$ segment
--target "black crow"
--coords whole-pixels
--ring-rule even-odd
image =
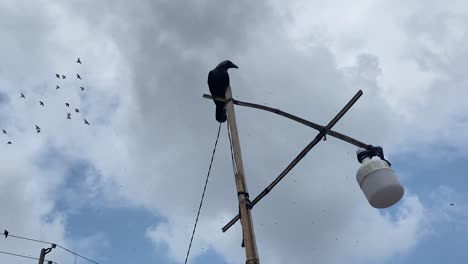
[[[37,133],[40,133],[41,128],[39,126],[35,125],[36,127]]]
[[[230,84],[230,81],[228,71],[229,68],[239,68],[229,60],[225,60],[217,65],[214,69],[209,72],[208,77],[208,84],[210,92],[213,97],[218,97],[225,98],[225,92],[227,88]],[[217,122],[225,122],[227,118],[225,109],[224,108],[225,103],[223,102],[214,100],[216,107],[216,114],[215,114]]]
[[[58,74],[56,74],[56,78],[59,78],[60,80],[60,75]]]
[[[11,141],[8,141],[7,144],[12,144]]]
[[[84,91],[84,87],[80,87],[81,90]]]
[[[60,89],[61,88],[57,85],[56,84],[56,89]]]
[[[6,130],[2,129],[3,134],[7,134]]]
[[[77,61],[77,63],[81,64],[80,58],[78,58]]]
[[[84,123],[88,125],[90,125],[88,121],[85,119],[84,118]]]
[[[80,79],[81,79],[80,75],[78,74],[77,73],[77,78]]]
[[[71,119],[71,114],[69,113],[67,113],[67,119]]]
[[[62,79],[65,79],[67,77],[64,75],[62,75]]]
[[[79,113],[79,109],[75,109],[75,112],[78,113]]]
[[[5,238],[7,238],[9,234],[10,233],[6,230],[4,230],[4,234]]]
[[[41,101],[39,101],[40,105],[43,106],[44,106],[44,103]]]
[[[69,103],[65,103],[66,107],[69,107]]]
[[[24,94],[22,92],[21,94],[21,98],[25,98]]]

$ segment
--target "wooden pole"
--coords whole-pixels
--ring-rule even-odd
[[[52,248],[54,248],[57,246],[54,244],[53,243],[51,248],[44,249],[46,248],[41,249],[41,251],[38,264],[44,264],[45,258],[46,255],[51,252]],[[48,263],[53,263],[50,261],[48,261]]]
[[[241,151],[239,137],[236,122],[234,107],[232,99],[232,94],[231,87],[228,85],[225,95],[227,101],[226,106],[228,126],[231,132],[231,136],[234,160],[236,168],[235,178],[236,186],[238,194],[238,198],[243,236],[243,241],[245,245],[246,259],[246,264],[255,264],[260,263],[257,248],[251,213],[250,200],[249,201],[247,186],[244,171]]]
[[[42,248],[41,251],[39,260],[38,264],[44,264],[44,261],[46,253],[46,249],[44,248]]]

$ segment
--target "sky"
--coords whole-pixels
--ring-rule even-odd
[[[228,70],[235,99],[271,106],[323,125],[327,124],[359,89],[364,94],[333,129],[369,144],[381,146],[405,190],[402,200],[388,209],[377,209],[370,206],[355,179],[357,168],[356,147],[331,137],[318,145],[251,211],[261,263],[360,263],[409,264],[464,263],[468,257],[465,246],[468,242],[468,180],[464,177],[468,168],[468,89],[468,46],[468,3],[464,1],[368,1],[288,1],[178,1],[90,1],[0,0],[0,127],[9,133],[0,135],[0,230],[7,229],[10,234],[53,242],[100,263],[184,263],[218,127],[214,103],[201,97],[208,92],[207,73],[226,58],[240,67]],[[258,110],[235,106],[236,115],[248,188],[251,198],[260,193],[316,135],[316,131],[282,117]],[[240,223],[223,233],[221,229],[238,211],[227,129],[224,122],[188,263],[243,263],[245,259]],[[36,257],[47,244],[0,237],[0,251]],[[76,263],[73,254],[56,247],[46,257],[58,263]],[[38,263],[34,260],[0,254],[0,263]],[[55,79],[55,73],[67,75],[66,79]],[[41,126],[41,133],[36,133],[35,124]],[[77,263],[91,263],[79,257]],[[71,111],[71,121],[65,117]]]

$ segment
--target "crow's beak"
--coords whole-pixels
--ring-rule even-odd
[[[231,69],[232,68],[236,68],[236,69],[240,68],[236,65],[232,63]]]

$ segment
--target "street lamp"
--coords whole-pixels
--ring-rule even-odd
[[[356,179],[361,189],[364,193],[370,205],[380,209],[389,207],[397,203],[402,197],[404,193],[404,190],[393,170],[390,166],[390,163],[383,158],[383,152],[381,148],[369,146],[369,149],[359,148],[356,153],[359,162],[362,163],[356,174]],[[380,159],[372,159],[373,156],[381,156]]]
[[[395,174],[391,168],[391,164],[384,157],[383,151],[381,147],[375,147],[338,132],[332,130],[332,128],[364,93],[360,89],[354,96],[330,122],[326,126],[322,126],[304,119],[274,108],[262,105],[236,100],[232,98],[231,86],[227,86],[225,98],[213,97],[204,93],[203,98],[226,102],[228,128],[232,135],[230,138],[232,145],[233,157],[233,161],[235,165],[235,179],[239,204],[239,213],[221,229],[225,232],[240,219],[241,221],[243,236],[243,240],[242,247],[245,245],[246,259],[247,264],[260,263],[258,255],[251,213],[251,209],[276,186],[309,151],[322,140],[326,140],[326,135],[329,135],[354,145],[358,147],[357,155],[358,161],[362,164],[358,170],[356,176],[357,181],[360,187],[372,207],[377,208],[387,208],[397,203],[403,195],[404,191]],[[265,188],[260,194],[251,201],[250,200],[244,173],[241,151],[234,109],[234,104],[258,109],[274,113],[303,124],[319,131],[315,137],[293,160],[275,179],[272,183]],[[372,159],[374,156],[378,156],[380,160]]]

